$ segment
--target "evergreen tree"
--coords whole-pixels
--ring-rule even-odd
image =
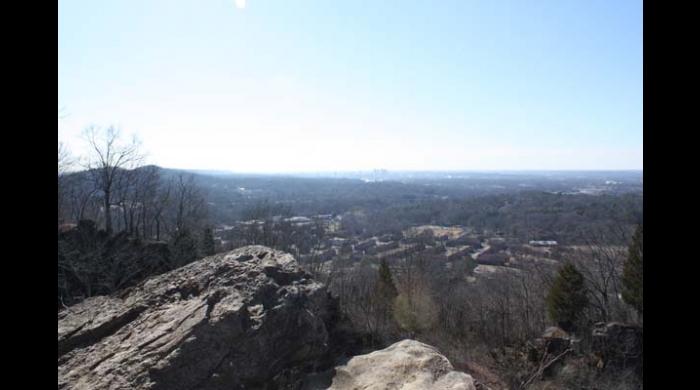
[[[559,271],[547,297],[547,307],[550,318],[558,324],[563,329],[567,331],[571,331],[575,330],[575,326],[588,302],[586,293],[584,277],[576,268],[572,263],[566,263]]]
[[[378,272],[378,279],[375,286],[375,293],[377,316],[381,327],[388,325],[393,316],[393,307],[398,293],[393,281],[391,271],[385,260],[382,258]]]
[[[634,308],[641,316],[643,313],[643,229],[642,225],[638,225],[628,250],[628,257],[624,265],[622,279],[623,288],[622,293],[623,300]]]
[[[204,229],[201,245],[201,249],[203,256],[210,256],[216,253],[214,237],[213,236],[213,232],[211,228],[208,227]]]
[[[384,259],[382,259],[379,268],[378,275],[377,292],[380,297],[386,300],[391,304],[391,302],[398,295],[397,290],[393,282],[391,271]]]
[[[393,312],[393,316],[397,323],[404,331],[408,332],[410,338],[414,338],[415,335],[431,329],[435,327],[439,318],[439,314],[436,303],[432,296],[430,289],[424,282],[417,282],[411,287],[411,291],[402,292],[394,301]]]

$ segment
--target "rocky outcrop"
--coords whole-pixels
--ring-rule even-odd
[[[552,326],[547,328],[543,333],[541,338],[535,340],[535,344],[539,346],[541,345],[543,350],[548,354],[557,355],[572,347],[574,340],[568,333],[561,328],[556,326]]]
[[[98,295],[108,295],[120,290],[134,286],[151,276],[162,274],[174,268],[173,257],[167,243],[163,242],[137,239],[124,232],[108,235],[103,230],[99,230],[94,221],[82,220],[73,229],[58,234],[58,296],[57,302],[59,310],[83,300],[85,296]]]
[[[455,371],[451,363],[433,347],[413,340],[403,340],[392,345],[387,348],[364,355],[355,356],[342,366],[336,367],[336,372],[329,390],[349,390],[354,389],[377,390],[394,389],[409,390],[413,389],[468,390],[477,390],[472,377],[462,372]]]
[[[212,389],[267,388],[279,374],[317,361],[328,349],[328,332],[324,323],[328,316],[329,298],[324,286],[314,281],[299,266],[291,255],[260,246],[251,246],[208,257],[175,270],[149,279],[116,295],[91,298],[60,312],[58,316],[58,389]]]
[[[555,377],[566,365],[569,357],[575,354],[578,349],[579,343],[577,339],[561,328],[556,326],[552,326],[545,329],[541,336],[527,343],[527,355],[529,363],[533,366],[529,369],[534,371],[536,375],[530,375],[527,381],[531,382],[537,378],[543,379]]]

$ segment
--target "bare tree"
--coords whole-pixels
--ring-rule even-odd
[[[119,206],[122,213],[123,229],[128,232],[130,236],[141,236],[147,237],[145,233],[146,226],[149,222],[146,217],[157,196],[158,185],[160,179],[158,171],[156,167],[142,167],[142,168],[126,171],[121,177],[116,188],[114,199],[113,203]]]
[[[166,223],[166,212],[172,201],[172,181],[168,181],[164,183],[160,183],[156,191],[156,196],[153,205],[153,221],[155,225],[155,238],[158,242],[161,238],[161,233],[162,229]]]
[[[63,142],[58,142],[58,175],[61,176],[67,172],[71,168],[73,164],[73,159],[67,147]]]
[[[623,265],[627,253],[625,247],[616,243],[626,241],[628,233],[622,225],[615,225],[603,230],[591,231],[587,235],[585,248],[577,251],[572,257],[586,280],[591,299],[590,303],[594,311],[592,320],[595,322],[600,321],[607,322],[613,320],[626,320],[625,306],[620,298],[621,290],[621,283],[620,279]]]
[[[96,195],[97,189],[92,181],[87,179],[81,175],[69,175],[62,178],[63,185],[68,209],[66,213],[72,221],[77,222],[84,219],[90,219],[97,220],[99,206]]]
[[[326,277],[325,272],[329,270],[325,266],[326,261],[329,260],[326,256],[324,250],[324,240],[326,235],[324,225],[319,221],[315,221],[313,227],[310,237],[310,247],[309,256],[307,256],[304,263],[304,267],[312,274],[315,279],[322,280]]]
[[[138,214],[136,218],[136,231],[140,230],[144,239],[151,237],[150,230],[154,217],[155,206],[158,201],[158,193],[160,182],[160,175],[157,167],[152,166],[145,168],[140,172],[138,189],[134,195],[134,207]]]
[[[66,191],[64,187],[65,185],[64,175],[69,168],[72,162],[68,149],[62,142],[59,142],[58,147],[58,169],[57,178],[58,214],[58,221],[59,225],[63,221],[64,213],[65,193]]]
[[[205,201],[198,186],[196,185],[194,176],[180,173],[175,180],[173,197],[175,209],[174,210],[174,226],[177,231],[186,229],[194,231],[201,223],[206,215]]]
[[[115,190],[126,170],[136,168],[142,161],[144,156],[140,151],[140,144],[134,136],[130,142],[122,142],[119,130],[111,126],[104,130],[92,126],[85,129],[84,136],[89,145],[89,156],[84,166],[90,173],[93,181],[102,194],[105,217],[105,229],[108,235],[111,235],[113,230],[111,208],[113,204],[112,199]]]

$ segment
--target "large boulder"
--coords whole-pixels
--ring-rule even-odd
[[[573,338],[565,331],[561,327],[553,326],[547,328],[543,333],[541,338],[535,341],[537,343],[543,345],[546,353],[554,355],[559,355],[572,346]]]
[[[565,367],[568,361],[564,358],[570,356],[570,353],[575,351],[579,345],[578,340],[561,328],[556,326],[552,326],[545,329],[540,337],[527,343],[528,347],[527,352],[529,362],[540,366],[544,362],[548,362],[542,369],[541,378],[547,378],[555,376]]]
[[[58,313],[58,389],[223,389],[280,387],[275,378],[285,371],[294,371],[305,365],[314,365],[328,351],[328,333],[324,322],[329,316],[329,297],[324,286],[314,281],[299,266],[291,255],[262,246],[248,246],[229,252],[208,257],[167,273],[149,279],[119,294],[92,298]]]
[[[451,390],[477,390],[472,377],[462,372],[455,371],[451,363],[433,347],[417,341],[408,339],[395,343],[387,348],[364,355],[355,356],[342,366],[336,367],[336,372],[329,390],[352,390],[356,389],[373,390],[399,389],[404,390],[418,389]]]

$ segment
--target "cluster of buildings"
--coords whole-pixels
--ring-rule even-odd
[[[458,227],[431,226],[427,225],[410,228],[405,231],[368,237],[344,235],[340,228],[342,216],[326,215],[309,216],[277,217],[272,222],[283,223],[294,228],[296,237],[312,234],[314,245],[303,248],[292,245],[294,253],[302,263],[323,263],[324,268],[339,260],[349,264],[365,260],[373,261],[402,259],[412,254],[428,256],[429,260],[443,263],[449,270],[456,261],[469,260],[476,267],[475,274],[480,269],[488,274],[485,270],[497,270],[513,266],[513,257],[505,238],[500,235],[486,238],[469,232],[466,228]],[[233,226],[221,226],[219,231],[223,232],[228,230],[258,228],[261,232],[266,222],[258,220],[240,222]],[[547,249],[559,245],[555,240],[531,240],[529,246]],[[323,233],[318,237],[318,227],[323,228]]]
[[[404,232],[375,236],[367,238],[331,236],[322,241],[321,248],[301,256],[303,261],[310,259],[325,262],[340,258],[354,262],[366,259],[377,261],[399,259],[411,254],[423,254],[435,259],[442,259],[449,262],[468,258],[482,245],[481,240],[465,233],[457,234],[438,229],[437,233],[429,228],[418,227],[410,229]]]

